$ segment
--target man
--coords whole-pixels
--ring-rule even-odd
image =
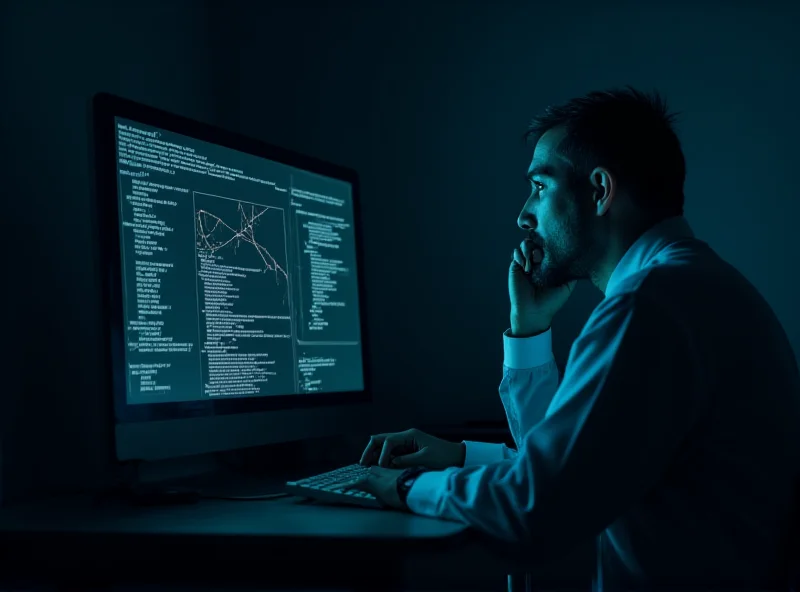
[[[529,129],[536,146],[528,173],[531,191],[517,222],[528,236],[514,252],[509,272],[510,328],[504,335],[505,362],[500,392],[518,451],[499,444],[446,442],[415,430],[372,437],[361,463],[381,465],[353,486],[373,493],[386,505],[429,516],[457,520],[498,539],[523,545],[527,553],[566,549],[589,537],[597,537],[597,588],[769,587],[785,581],[788,528],[800,458],[800,380],[797,362],[786,335],[768,304],[748,281],[693,234],[683,216],[685,160],[663,99],[630,89],[590,94],[547,110]],[[550,321],[567,300],[577,280],[590,279],[605,295],[574,342],[561,384],[550,346]]]

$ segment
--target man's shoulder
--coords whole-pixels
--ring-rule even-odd
[[[673,249],[676,252],[664,252],[660,254],[643,267],[624,278],[615,286],[613,295],[636,295],[636,301],[661,300],[677,292],[684,295],[694,292],[707,292],[708,288],[735,277],[738,272],[709,248],[701,250],[692,245],[688,248]]]
[[[629,307],[640,307],[660,301],[666,291],[672,290],[683,284],[687,285],[691,284],[689,277],[690,273],[685,267],[681,268],[674,265],[664,266],[651,265],[641,269],[627,276],[615,286],[613,291],[606,294],[606,299],[616,301]]]
[[[616,339],[620,332],[642,339],[642,347],[651,347],[651,336],[663,339],[668,335],[686,335],[702,328],[702,322],[695,322],[703,317],[702,309],[709,304],[689,295],[690,291],[695,289],[687,270],[665,265],[646,267],[631,274],[616,285],[613,293],[608,293],[594,310],[583,331],[603,332]]]
[[[647,265],[626,277],[615,286],[613,293],[606,295],[625,302],[639,312],[652,312],[685,322],[696,321],[702,324],[710,318],[720,314],[731,305],[742,302],[754,302],[755,289],[737,270],[709,249],[704,253],[683,257],[657,258]]]

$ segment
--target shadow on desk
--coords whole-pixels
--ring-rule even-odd
[[[193,506],[137,508],[114,503],[97,506],[89,498],[42,502],[4,510],[0,516],[0,590],[23,590],[30,585],[69,590],[282,590],[362,590],[370,592],[456,590],[461,592],[505,590],[506,576],[516,563],[461,525],[398,512],[319,505],[295,498],[254,502],[205,501]],[[589,589],[591,574],[586,556],[577,555],[560,562],[530,569],[539,589]]]
[[[404,562],[414,557],[464,545],[468,537],[464,526],[403,513],[342,506],[323,506],[292,498],[253,502],[206,500],[191,506],[140,508],[116,502],[97,505],[91,497],[75,497],[5,508],[0,515],[0,589],[24,589],[29,586],[68,586],[71,590],[112,589],[121,586],[168,586],[173,589],[326,589],[330,588],[377,591],[403,590]]]
[[[137,508],[114,503],[96,506],[91,499],[74,498],[4,509],[0,517],[0,590],[26,590],[32,585],[64,590],[282,590],[361,590],[370,592],[456,590],[462,592],[504,590],[510,563],[494,549],[489,552],[484,540],[461,525],[398,512],[318,505],[295,498],[254,502],[205,501],[193,506]],[[579,569],[580,561],[571,558],[564,564],[554,564],[533,570],[536,583],[551,589],[589,589],[584,576],[592,572]]]

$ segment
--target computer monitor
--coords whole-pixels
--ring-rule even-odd
[[[99,93],[93,100],[96,188],[110,346],[110,382],[113,393],[114,444],[118,460],[154,460],[337,434],[364,426],[366,403],[370,402],[365,321],[357,172],[114,96]]]

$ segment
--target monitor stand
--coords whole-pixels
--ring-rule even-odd
[[[357,461],[361,451],[348,444],[348,438],[329,437],[324,438],[277,444],[242,450],[159,461],[137,463],[129,466],[121,487],[115,489],[115,495],[135,505],[174,505],[195,503],[201,499],[253,500],[273,498],[284,495],[284,484],[288,481],[319,474]],[[364,438],[357,438],[358,449]]]

